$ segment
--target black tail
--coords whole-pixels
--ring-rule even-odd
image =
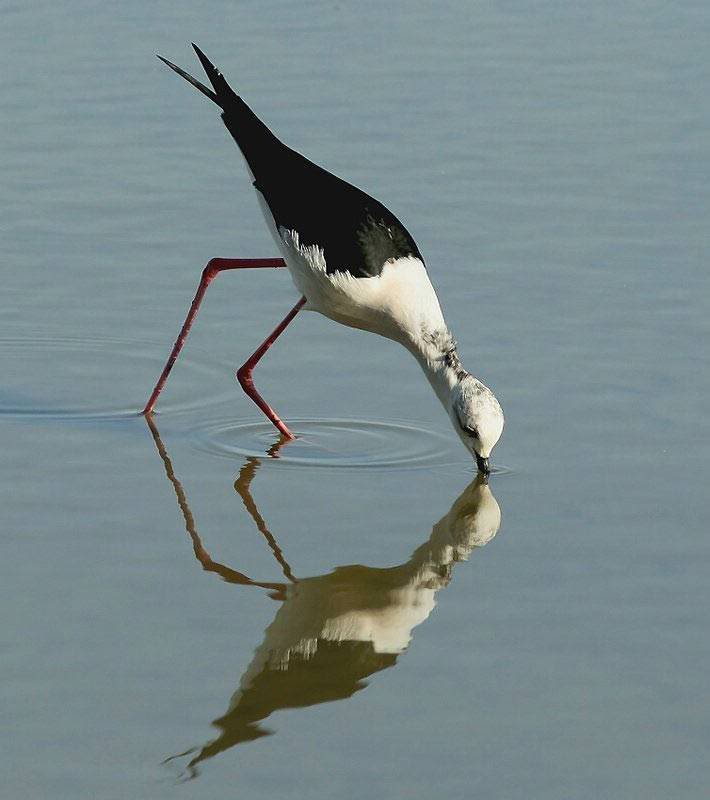
[[[283,150],[284,146],[233,90],[216,67],[211,63],[200,49],[193,43],[193,47],[205,71],[213,89],[208,88],[184,70],[161,56],[157,57],[221,108],[224,123],[245,157],[255,179],[264,191],[270,182],[274,170],[278,171],[276,165],[279,152]]]
[[[160,55],[156,55],[160,60],[224,110],[233,104],[237,97],[222,75],[203,53],[198,46],[193,43],[192,45],[214,89],[214,92],[184,70]]]

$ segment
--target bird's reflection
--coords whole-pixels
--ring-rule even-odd
[[[259,532],[265,537],[286,579],[282,582],[259,581],[212,559],[201,542],[188,502],[153,420],[148,416],[148,423],[169,479],[175,491],[196,556],[204,568],[231,583],[261,587],[280,605],[229,703],[226,713],[212,722],[220,734],[206,744],[171,757],[190,756],[185,777],[197,776],[197,765],[234,746],[273,733],[259,724],[280,709],[304,707],[347,698],[366,687],[366,677],[394,665],[411,640],[413,629],[427,619],[433,609],[437,592],[450,582],[454,563],[467,559],[472,550],[489,542],[498,532],[501,516],[499,507],[485,479],[480,475],[456,498],[447,514],[434,526],[429,538],[415,550],[409,560],[399,566],[380,568],[357,565],[339,566],[328,574],[297,579],[254,502],[249,488],[260,463],[257,458],[247,458],[234,485]]]

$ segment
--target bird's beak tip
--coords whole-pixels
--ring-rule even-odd
[[[476,459],[478,470],[482,474],[487,477],[490,473],[490,469],[489,462],[488,458],[485,458],[476,453]]]

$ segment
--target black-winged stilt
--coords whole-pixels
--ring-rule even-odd
[[[373,332],[403,344],[417,359],[467,449],[472,453],[481,472],[489,472],[488,458],[502,432],[504,421],[502,410],[492,391],[462,367],[453,336],[449,331],[417,245],[403,225],[384,205],[349,183],[343,181],[283,144],[257,117],[195,44],[192,44],[213,88],[209,89],[179,67],[159,56],[161,60],[223,109],[222,118],[246,160],[262,210],[283,259],[212,259],[203,271],[198,290],[177,341],[143,413],[151,412],[182,346],[210,281],[223,269],[287,267],[302,297],[236,374],[245,392],[284,436],[294,439],[293,434],[255,389],[252,374],[255,365],[301,309],[312,310],[345,325]]]

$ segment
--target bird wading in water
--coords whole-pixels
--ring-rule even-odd
[[[213,259],[205,266],[198,290],[177,341],[143,413],[150,414],[182,346],[209,283],[220,271],[245,268],[287,268],[302,297],[236,374],[245,392],[285,437],[296,438],[256,390],[252,374],[255,365],[301,309],[315,311],[344,325],[373,332],[403,344],[418,361],[463,443],[476,460],[479,471],[488,474],[490,454],[501,434],[505,422],[500,404],[491,390],[462,367],[455,340],[448,328],[416,243],[401,222],[380,202],[284,145],[239,97],[199,48],[192,44],[212,86],[212,90],[166,59],[158,57],[222,109],[222,120],[244,156],[264,215],[283,258],[259,259]]]

